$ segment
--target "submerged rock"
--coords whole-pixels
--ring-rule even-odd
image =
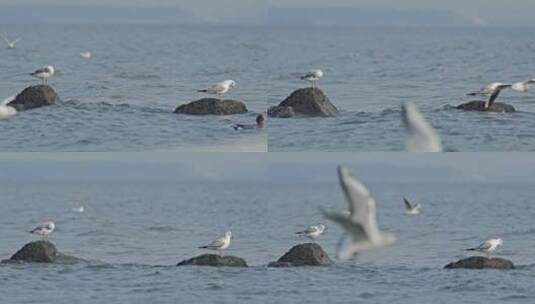
[[[282,118],[290,118],[295,116],[295,112],[292,107],[286,106],[274,106],[268,109],[268,115],[269,117]]]
[[[199,115],[223,115],[240,114],[248,112],[247,108],[243,102],[235,100],[229,100],[231,99],[224,100],[213,98],[204,98],[199,100],[193,101],[187,104],[180,105],[175,109],[174,113],[180,114]]]
[[[475,100],[477,101],[469,101],[454,108],[467,111],[471,111],[494,112],[515,112],[516,110],[512,105],[500,102],[495,102],[490,105],[489,108],[485,108],[485,101],[479,101]]]
[[[13,107],[18,111],[22,111],[40,107],[45,106],[52,105],[59,101],[59,97],[56,93],[53,88],[47,85],[34,85],[26,88],[20,93],[16,96],[14,100],[8,103],[7,105]]]
[[[70,264],[80,262],[84,260],[76,257],[66,255],[59,252],[55,246],[55,245],[48,241],[41,240],[37,241],[31,242],[25,245],[18,251],[8,260],[3,261],[4,263],[9,262],[24,262],[47,263]]]
[[[321,246],[315,243],[307,243],[303,244],[300,244],[293,247],[291,249],[275,262],[268,263],[268,267],[284,267],[307,266],[327,266],[333,263],[327,254],[322,248]]]
[[[244,259],[234,256],[223,256],[212,254],[204,254],[199,256],[186,260],[179,262],[176,266],[185,266],[190,265],[201,266],[224,267],[249,267]]]
[[[293,111],[295,115],[312,116],[325,116],[323,117],[335,116],[338,112],[337,108],[332,104],[327,96],[319,88],[303,88],[295,91],[283,101],[275,108],[271,108],[271,113],[274,115],[280,113],[288,114],[292,110],[288,109],[278,109],[281,108],[285,108],[290,107]],[[272,117],[281,117],[279,116],[275,116],[269,115]]]
[[[443,268],[448,269],[455,269],[459,268],[472,269],[514,269],[515,267],[512,261],[506,259],[500,258],[489,258],[481,256],[474,256],[467,258],[459,260],[460,261],[450,263]]]

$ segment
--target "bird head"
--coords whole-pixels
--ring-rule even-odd
[[[49,65],[42,67],[50,73],[50,74],[54,74],[54,70],[53,66]]]
[[[226,232],[225,235],[226,237],[230,239],[231,237],[232,239],[232,234],[230,230]]]
[[[498,238],[497,241],[498,246],[501,246],[499,247],[503,246],[503,240],[500,238]]]

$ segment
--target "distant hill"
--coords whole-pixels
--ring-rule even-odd
[[[272,25],[297,26],[455,26],[472,25],[469,21],[460,15],[456,13],[448,11],[432,10],[403,10],[380,8],[300,8],[297,7],[293,8],[270,8],[268,11],[268,23]]]
[[[181,24],[202,23],[202,19],[184,11],[174,7],[164,8],[140,8],[110,7],[90,6],[86,7],[74,6],[31,6],[17,5],[15,6],[0,6],[0,24]]]

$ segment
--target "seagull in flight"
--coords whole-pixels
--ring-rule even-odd
[[[479,246],[471,248],[465,249],[468,251],[477,251],[482,252],[486,254],[487,258],[490,258],[491,253],[497,250],[498,247],[502,247],[503,245],[503,240],[500,238],[496,238],[494,239],[489,239],[479,245]]]
[[[197,91],[200,92],[207,93],[209,94],[216,95],[220,98],[229,91],[236,86],[236,82],[233,80],[224,80],[209,87],[205,89],[199,90]]]
[[[511,84],[507,84],[499,82],[494,82],[484,87],[480,90],[477,92],[467,94],[470,96],[475,96],[479,95],[484,96],[489,96],[489,97],[485,102],[484,108],[487,109],[493,104],[503,89],[511,88],[514,86]],[[518,88],[521,85],[517,85]]]
[[[54,222],[50,221],[48,221],[39,225],[35,228],[33,230],[29,231],[29,233],[39,235],[44,239],[46,238],[54,231],[55,227],[55,226]]]
[[[80,57],[84,59],[91,59],[92,55],[90,51],[83,51],[81,52],[80,53]]]
[[[406,208],[405,214],[409,215],[413,215],[420,214],[421,205],[418,203],[414,205],[412,205],[404,196],[403,200],[405,205],[405,210]]]
[[[406,149],[410,152],[442,152],[442,148],[441,139],[432,126],[427,122],[414,103],[410,102],[402,105],[402,120],[407,134],[406,141]]]
[[[337,255],[339,259],[346,260],[360,252],[393,244],[396,240],[395,236],[391,234],[382,232],[377,225],[376,203],[368,190],[362,183],[352,176],[347,168],[339,166],[338,171],[339,182],[344,193],[349,206],[349,214],[342,212],[334,212],[323,210],[324,216],[328,219],[340,225],[346,231],[339,243],[337,250]]]
[[[323,77],[323,71],[319,69],[315,69],[313,70],[312,70],[300,77],[301,80],[305,80],[312,83],[312,86],[313,88],[317,86],[317,82]]]
[[[16,43],[20,41],[22,39],[18,38],[12,41],[9,40],[6,36],[2,35],[1,35],[6,44],[8,49],[14,49],[16,47]]]
[[[49,65],[45,66],[43,66],[43,67],[37,70],[30,74],[30,75],[38,78],[42,80],[42,84],[45,85],[47,84],[48,78],[52,77],[54,75],[55,71],[53,67]]]
[[[512,88],[513,90],[523,92],[527,92],[530,88],[531,86],[535,85],[535,79],[531,79],[526,81],[521,82],[513,83]]]
[[[207,245],[198,247],[201,249],[205,249],[214,250],[218,251],[221,256],[222,256],[222,250],[224,250],[228,248],[229,247],[232,236],[231,230],[227,231],[223,237],[218,238]]]
[[[295,233],[298,235],[303,235],[309,238],[314,241],[318,238],[324,233],[326,229],[325,225],[321,224],[317,224],[319,225],[312,225],[308,227],[305,230],[301,231]]]

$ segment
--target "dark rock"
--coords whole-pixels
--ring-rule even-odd
[[[322,248],[321,246],[315,243],[306,243],[304,244],[300,244],[293,247],[278,260],[279,261],[269,263],[267,267],[281,267],[304,266],[327,266],[333,263],[327,254]]]
[[[59,97],[53,89],[53,88],[47,85],[36,85],[28,87],[16,96],[14,100],[8,103],[8,105],[14,108],[18,111],[22,111],[26,110],[54,104],[60,100]]]
[[[178,106],[173,113],[181,114],[198,115],[223,115],[240,114],[245,113],[248,111],[244,103],[240,101],[234,100],[222,100],[214,98],[205,98],[198,100]]]
[[[268,115],[269,117],[280,118],[290,118],[295,116],[295,112],[292,107],[278,106],[273,106],[268,109]]]
[[[325,116],[323,117],[335,116],[338,112],[337,108],[333,105],[325,94],[319,88],[303,88],[295,91],[277,106],[282,107],[291,107],[296,115],[313,116]]]
[[[472,269],[486,269],[484,268],[493,269],[514,269],[515,267],[513,263],[509,260],[504,259],[500,258],[489,258],[482,256],[474,256],[467,258],[459,260],[460,261],[450,263],[443,268],[448,269],[455,269],[459,268]]]
[[[24,262],[47,263],[70,264],[80,262],[84,260],[71,256],[60,253],[55,246],[55,245],[48,241],[41,240],[29,243],[25,245],[18,251],[8,260],[1,262]]]
[[[212,254],[204,254],[178,263],[177,266],[182,266],[191,265],[202,266],[225,267],[249,267],[244,259],[234,256],[223,256]]]
[[[468,111],[473,111],[496,112],[514,112],[516,111],[514,107],[512,105],[500,102],[494,102],[489,108],[485,108],[485,101],[479,101],[475,100],[477,101],[471,101],[460,105],[455,108],[458,109]]]

